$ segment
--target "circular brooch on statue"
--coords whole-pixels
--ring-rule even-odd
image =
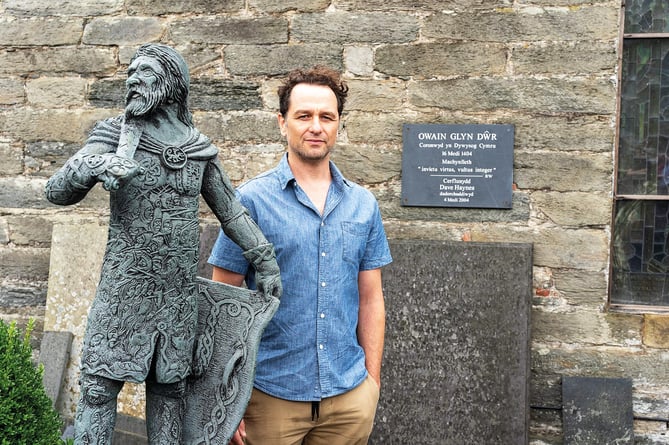
[[[166,167],[171,169],[176,170],[180,169],[184,167],[187,161],[187,156],[184,150],[178,147],[168,146],[162,152],[162,161]]]

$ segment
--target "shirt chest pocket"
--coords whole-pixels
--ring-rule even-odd
[[[367,239],[370,228],[369,224],[354,222],[342,222],[342,234],[343,258],[344,260],[357,266],[362,260],[366,249]]]

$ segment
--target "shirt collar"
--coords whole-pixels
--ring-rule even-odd
[[[281,185],[282,189],[284,189],[295,180],[295,178],[288,162],[288,153],[285,153],[277,167],[277,172]],[[332,176],[333,184],[337,187],[342,189],[345,187],[351,187],[351,183],[344,177],[340,171],[332,161],[329,161],[330,171]]]

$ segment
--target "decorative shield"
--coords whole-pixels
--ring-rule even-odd
[[[186,400],[186,410],[183,426],[183,445],[215,444],[227,445],[242,418],[250,398],[254,380],[257,352],[262,332],[278,308],[280,299],[272,297],[267,298],[261,293],[196,277],[199,297],[199,307],[196,348],[193,366],[194,374],[187,379]]]

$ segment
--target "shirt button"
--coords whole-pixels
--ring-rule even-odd
[[[325,318],[325,314],[323,313],[321,313],[320,316],[321,319]]]
[[[322,344],[320,344],[319,347],[320,350],[323,350],[324,349],[324,345]]]
[[[326,282],[322,282],[321,285],[323,287],[325,287],[326,286]]]
[[[325,257],[326,256],[326,252],[322,252],[321,255],[323,257]]]

